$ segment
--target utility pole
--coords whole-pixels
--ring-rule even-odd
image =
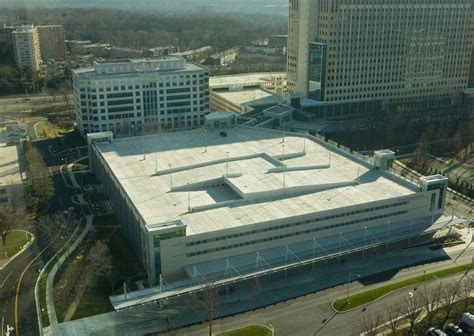
[[[362,277],[358,274],[354,274],[356,273],[349,272],[347,287],[347,291],[346,302],[349,303],[350,289],[351,276],[353,275],[358,277],[358,278]]]

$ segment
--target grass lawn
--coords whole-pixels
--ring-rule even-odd
[[[39,138],[55,138],[61,136],[62,136],[66,133],[67,133],[73,130],[71,129],[65,129],[46,121],[44,122],[40,122],[36,127],[37,133]]]
[[[255,325],[256,326],[250,326],[223,333],[217,334],[219,336],[272,336],[273,334],[271,330],[267,327]]]
[[[27,233],[23,231],[14,231],[9,232],[6,239],[6,245],[0,247],[0,258],[5,258],[5,252],[7,253],[7,257],[13,256],[21,250],[23,246],[27,244],[32,238],[31,234]]]
[[[463,272],[471,268],[471,264],[459,266],[427,274],[394,283],[389,285],[383,286],[357,294],[353,295],[349,297],[349,302],[347,302],[346,298],[340,299],[333,303],[333,308],[337,311],[346,311],[371,302],[395,290],[414,285],[427,281],[433,280],[435,277],[439,278]]]
[[[102,216],[94,219],[94,230],[90,232],[86,238],[70,258],[68,263],[56,276],[54,289],[55,295],[56,309],[59,321],[62,321],[69,306],[74,299],[74,290],[72,295],[66,295],[68,300],[61,305],[58,301],[58,295],[60,295],[62,288],[69,288],[71,284],[81,278],[68,279],[67,274],[77,274],[83,271],[84,265],[83,260],[88,257],[88,253],[96,241],[101,240],[106,242],[110,251],[110,255],[112,259],[112,271],[110,276],[101,278],[95,284],[88,288],[84,297],[82,297],[72,319],[77,319],[108,312],[114,310],[107,298],[113,294],[122,293],[123,283],[126,282],[129,289],[134,289],[134,279],[147,277],[142,268],[121,232],[115,217],[113,216]],[[115,227],[102,227],[105,225],[115,225]],[[75,268],[79,272],[74,272]]]

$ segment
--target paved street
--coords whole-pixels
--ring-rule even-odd
[[[271,324],[275,329],[277,335],[307,336],[312,335],[358,335],[361,331],[362,314],[369,316],[379,311],[383,311],[388,301],[396,302],[407,297],[409,292],[416,293],[412,287],[398,291],[378,301],[366,306],[363,312],[363,306],[347,313],[337,314],[332,310],[331,304],[334,300],[346,296],[347,285],[343,285],[335,288],[302,297],[282,303],[233,317],[215,321],[214,327],[216,331],[227,331],[242,326],[253,324]],[[447,267],[452,266],[452,261],[445,261],[437,263],[416,267],[403,271],[403,275],[395,278],[398,281],[420,275],[423,271],[430,272]],[[208,324],[202,324],[193,327],[180,330],[177,335],[196,336],[203,336],[208,335]],[[381,284],[364,287],[359,282],[353,282],[351,286],[351,293],[355,293],[369,289]],[[468,263],[472,260],[473,250],[471,250],[457,262],[460,264]],[[442,279],[440,283],[449,283],[457,280],[463,275],[458,275]],[[434,280],[423,285],[429,288],[439,287],[440,281]]]
[[[37,335],[39,334],[34,293],[34,288],[39,272],[54,254],[50,249],[43,250],[47,244],[33,225],[29,224],[25,229],[32,232],[37,238],[30,247],[3,269],[0,273],[0,312],[3,318],[5,332],[7,325],[14,328],[10,335]],[[48,150],[48,146],[53,142],[51,140],[33,141],[33,145],[39,149],[50,169],[56,189],[56,193],[50,201],[50,208],[48,213],[62,212],[67,207],[74,206],[70,199],[74,192],[73,190],[65,186],[59,172],[59,167],[64,162],[61,157],[51,156]],[[66,232],[64,236],[64,242],[68,234],[72,232],[72,225]],[[19,288],[18,285],[21,278],[21,284]],[[15,311],[17,307],[17,316],[15,316]],[[77,208],[76,213],[81,210]]]

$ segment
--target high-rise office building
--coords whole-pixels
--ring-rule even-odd
[[[18,68],[22,70],[29,69],[35,72],[40,70],[41,62],[41,55],[39,39],[37,29],[32,25],[24,25],[16,28],[12,33],[12,37],[14,49],[16,63]]]
[[[47,62],[48,60],[53,59],[59,61],[65,60],[66,56],[65,34],[63,26],[59,25],[49,25],[45,26],[37,26],[38,33],[41,49],[41,55],[43,62]]]
[[[163,130],[188,129],[199,126],[204,125],[204,117],[209,111],[209,81],[207,68],[197,64],[187,62],[183,58],[175,56],[169,56],[156,59],[147,59],[103,60],[95,61],[93,67],[73,70],[73,86],[75,98],[75,108],[78,128],[85,134],[102,131],[111,131],[118,135],[131,135],[155,132]]]
[[[318,101],[327,103],[356,102],[362,100],[383,99],[384,104],[418,110],[447,108],[458,102],[468,82],[473,37],[472,26],[471,0],[289,0],[288,84],[289,90]]]

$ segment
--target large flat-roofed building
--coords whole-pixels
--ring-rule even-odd
[[[41,56],[44,63],[52,59],[56,61],[62,61],[66,59],[66,54],[65,33],[63,25],[47,25],[45,26],[37,26],[38,33],[41,49]]]
[[[197,64],[187,62],[182,58],[174,56],[169,56],[156,59],[147,59],[103,60],[95,61],[93,67],[73,70],[73,85],[75,101],[75,111],[78,128],[85,134],[95,132],[112,131],[117,135],[129,135],[155,132],[163,130],[188,129],[204,125],[204,117],[209,111],[208,69]]]
[[[238,113],[245,113],[253,110],[252,104],[260,105],[263,104],[270,105],[274,105],[284,101],[280,96],[286,93],[286,73],[250,73],[248,74],[241,74],[210,77],[209,81],[210,93],[210,105],[211,111],[218,111],[223,110]]]
[[[6,128],[0,127],[0,211],[6,211],[5,209],[7,208],[12,211],[16,211],[23,210],[25,205],[23,196],[24,190],[22,171],[20,164],[19,156],[21,155],[20,144],[16,144],[17,141],[14,141],[9,138],[6,132]]]
[[[356,101],[362,99],[384,98],[386,104],[407,109],[426,110],[446,109],[461,102],[462,92],[467,87],[473,42],[471,0],[397,0],[393,1],[373,0],[289,0],[288,83],[289,91],[298,92],[304,97],[326,102]]]
[[[329,256],[355,249],[359,251],[367,246],[385,245],[392,242],[422,235],[431,235],[442,226],[447,180],[441,176],[426,177],[419,183],[412,183],[388,171],[393,161],[394,152],[381,151],[369,162],[311,136],[257,128],[235,127],[235,116],[224,112],[208,115],[207,129],[114,140],[111,134],[89,134],[91,166],[113,203],[124,232],[148,273],[150,282],[155,284],[160,274],[168,280],[201,277],[208,279],[224,276],[230,265],[241,274],[255,270],[256,265],[281,265],[288,261],[288,251],[299,260],[325,255]]]
[[[37,28],[32,25],[27,25],[18,27],[13,31],[12,35],[16,65],[20,70],[24,70],[28,69],[32,71],[32,72],[36,72],[40,70],[41,63],[41,53],[39,40]]]

